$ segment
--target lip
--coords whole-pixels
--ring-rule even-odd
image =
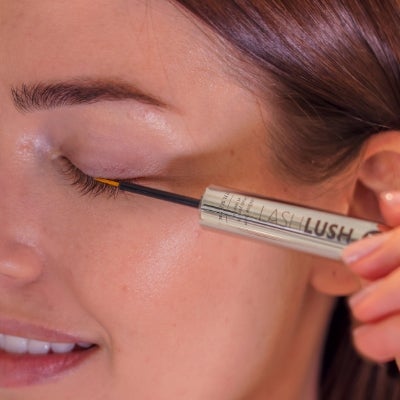
[[[78,367],[99,350],[99,345],[95,345],[87,349],[75,350],[69,353],[60,354],[50,353],[41,355],[21,354],[10,354],[0,349],[0,388],[7,388],[33,385],[54,379],[71,370]],[[82,342],[93,343],[82,338],[55,330],[14,320],[0,319],[0,333],[44,341],[70,343],[77,343]]]
[[[85,338],[77,336],[62,332],[61,330],[48,328],[33,324],[27,323],[20,321],[8,319],[0,319],[0,333],[8,335],[18,336],[33,339],[45,341],[58,342],[70,343],[85,342],[93,343],[92,339],[86,340]]]
[[[98,350],[98,347],[93,347],[89,349],[80,351],[75,351],[65,354],[53,354],[33,356],[28,354],[24,355],[10,354],[0,350],[0,388],[20,387],[38,384],[51,379],[54,379],[80,365]]]

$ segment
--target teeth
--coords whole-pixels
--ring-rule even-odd
[[[28,345],[28,352],[31,354],[47,354],[49,351],[51,346],[49,342],[47,342],[36,340],[30,339]]]
[[[82,348],[85,349],[86,349],[92,346],[92,344],[83,342],[78,342],[77,345]]]
[[[17,354],[25,354],[40,355],[47,354],[51,352],[56,353],[70,353],[76,346],[81,348],[86,349],[92,346],[92,344],[84,342],[74,343],[48,342],[3,334],[0,333],[0,350],[10,353]]]
[[[75,346],[75,344],[73,343],[52,343],[51,346],[52,351],[55,353],[67,353],[71,351]]]
[[[6,352],[21,354],[26,353],[28,349],[28,339],[14,336],[4,335],[4,339],[3,347]]]

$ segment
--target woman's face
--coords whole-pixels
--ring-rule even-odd
[[[211,183],[307,203],[332,206],[322,195],[315,202],[300,189],[289,188],[273,171],[264,142],[270,116],[267,109],[261,110],[259,102],[227,73],[222,52],[201,27],[168,2],[160,0],[73,0],[66,2],[0,0],[0,179],[2,190],[0,201],[0,344],[8,350],[0,352],[0,398],[9,400],[78,399],[202,399],[231,400],[262,392],[264,384],[273,387],[281,372],[288,369],[302,334],[298,318],[308,291],[309,258],[282,249],[200,229],[196,210],[136,195],[90,194],[91,187],[86,187],[72,164],[86,175],[118,179],[134,179],[143,184],[197,197]],[[59,346],[64,354],[28,355],[26,350],[43,352],[61,342],[71,345]],[[69,347],[79,342],[93,346],[86,350]]]

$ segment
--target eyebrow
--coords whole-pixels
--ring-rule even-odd
[[[68,106],[86,104],[91,104],[103,101],[112,101],[133,100],[142,103],[162,108],[166,108],[167,104],[160,99],[154,96],[144,92],[138,88],[126,82],[117,80],[94,79],[80,79],[71,81],[53,82],[47,83],[43,82],[28,84],[24,83],[17,87],[11,87],[11,93],[12,99],[15,106],[18,110],[25,112],[44,110]]]

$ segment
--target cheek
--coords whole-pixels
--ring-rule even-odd
[[[196,303],[197,307],[214,308],[213,302],[226,305],[240,303],[239,297],[246,303],[252,302],[251,297],[257,294],[252,290],[257,288],[262,295],[264,304],[268,303],[275,304],[288,282],[292,283],[293,271],[288,267],[289,259],[287,252],[261,244],[203,229],[199,225],[196,211],[178,210],[170,212],[150,213],[126,220],[115,221],[107,224],[107,229],[94,229],[86,231],[79,241],[81,243],[80,252],[73,250],[76,257],[75,264],[80,271],[80,280],[74,283],[79,287],[87,286],[84,291],[93,297],[98,292],[96,302],[106,297],[113,298],[112,310],[115,310],[115,303],[121,304],[120,311],[129,313],[133,307],[160,307],[177,306],[178,310],[183,310],[191,303]]]
[[[144,207],[137,212],[133,206],[128,210],[112,214],[102,222],[94,215],[82,216],[77,224],[71,224],[73,232],[69,233],[70,237],[74,237],[78,245],[74,247],[73,256],[76,268],[80,270],[80,279],[73,283],[92,298],[98,294],[96,301],[109,297],[114,299],[114,304],[109,305],[115,309],[115,303],[121,303],[122,311],[125,303],[129,308],[133,304],[146,304],[158,297],[163,295],[164,290],[188,262],[191,246],[198,232],[197,215],[195,211],[185,210],[176,213],[172,205],[172,212],[161,211],[154,207]],[[86,218],[85,229],[78,229]]]
[[[171,212],[137,214],[134,220],[107,221],[107,229],[87,230],[83,239],[86,244],[73,257],[80,275],[74,284],[85,306],[107,331],[109,353],[121,379],[129,371],[129,382],[135,381],[136,388],[147,387],[146,380],[156,373],[164,377],[159,384],[170,388],[182,384],[181,377],[184,372],[192,387],[203,380],[220,378],[221,383],[231,379],[237,365],[246,362],[249,367],[241,370],[241,377],[249,374],[267,353],[273,354],[272,348],[282,334],[282,327],[290,323],[292,315],[287,306],[304,290],[306,273],[294,265],[287,251],[205,230],[198,226],[197,212],[170,206]],[[196,371],[200,366],[207,371],[201,379],[186,373],[188,369]]]

